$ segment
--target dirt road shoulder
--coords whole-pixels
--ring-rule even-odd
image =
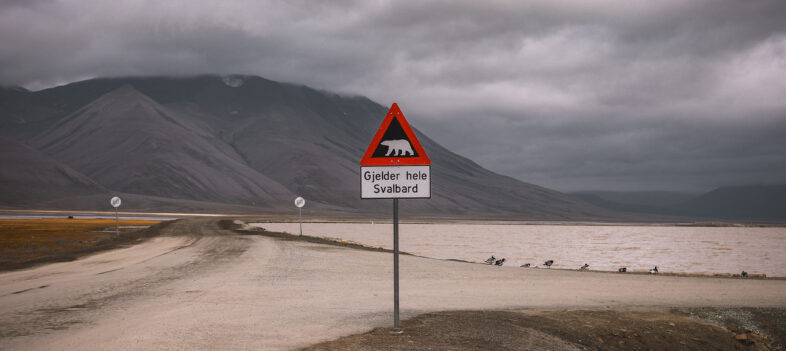
[[[391,328],[378,328],[366,333],[349,336],[307,347],[301,350],[500,350],[678,350],[779,350],[783,348],[785,338],[782,320],[786,320],[786,309],[713,309],[651,310],[572,310],[550,311],[463,311],[428,313],[406,320],[402,324],[404,332],[400,334],[391,333]],[[709,314],[730,316],[718,324],[699,318]],[[745,321],[731,316],[746,316]],[[748,323],[746,328],[740,324]]]

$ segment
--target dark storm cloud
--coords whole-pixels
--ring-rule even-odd
[[[0,83],[37,88],[97,76],[216,73],[246,73],[338,91],[366,95],[385,105],[397,100],[415,125],[444,145],[496,171],[528,181],[561,189],[708,189],[719,185],[782,182],[786,175],[786,7],[784,1],[591,1],[467,2],[379,1],[310,2],[96,1],[13,1],[0,4]]]

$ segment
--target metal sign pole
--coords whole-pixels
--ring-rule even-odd
[[[116,221],[116,236],[119,236],[119,224],[118,213],[118,209],[119,208],[115,207]]]
[[[398,236],[399,232],[399,228],[398,198],[394,198],[393,206],[394,250],[394,331],[399,331],[400,327],[399,312],[399,240]]]
[[[305,204],[305,200],[301,197],[297,197],[294,202],[297,207],[298,207],[299,211],[299,235],[302,236],[302,208]]]
[[[431,176],[430,169],[431,161],[396,103],[393,103],[385,118],[376,133],[360,162],[360,191],[361,199],[393,199],[393,216],[394,246],[393,250],[394,264],[394,323],[393,334],[401,334],[399,312],[399,213],[398,202],[399,198],[431,198]]]

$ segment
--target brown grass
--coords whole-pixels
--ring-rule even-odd
[[[114,231],[101,231],[106,228],[115,228],[115,219],[0,219],[0,269],[19,265],[28,262],[44,260],[48,257],[60,256],[64,253],[83,251],[112,239],[116,236]],[[152,226],[160,221],[140,220],[120,220],[120,226]],[[135,228],[121,228],[121,234],[128,232],[140,230]]]

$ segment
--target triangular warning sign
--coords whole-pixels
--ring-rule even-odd
[[[430,160],[396,103],[394,102],[360,162],[360,166],[383,166],[406,165],[431,165]]]

